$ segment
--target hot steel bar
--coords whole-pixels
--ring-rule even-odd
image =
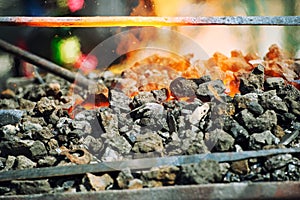
[[[187,26],[210,25],[261,25],[284,26],[300,26],[300,16],[222,16],[206,17],[202,16],[196,17],[155,17],[133,16],[103,16],[81,17],[44,17],[4,16],[0,18],[0,25],[15,26],[24,26],[47,27],[110,27],[141,26]]]
[[[60,166],[54,167],[36,168],[21,170],[13,170],[0,172],[0,182],[15,180],[44,178],[62,176],[75,175],[89,173],[99,173],[116,171],[120,171],[124,169],[129,168],[133,170],[137,170],[148,169],[154,167],[167,166],[165,165],[178,166],[189,164],[198,163],[204,160],[214,160],[218,162],[227,162],[247,159],[259,157],[270,156],[279,154],[290,153],[300,153],[300,148],[289,148],[285,149],[278,149],[262,150],[254,151],[234,152],[216,153],[200,154],[190,155],[176,156],[157,158],[146,158],[122,161],[104,162],[96,164],[78,165]]]

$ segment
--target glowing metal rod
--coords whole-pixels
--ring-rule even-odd
[[[300,26],[300,16],[235,16],[201,17],[153,17],[131,16],[104,16],[82,17],[39,17],[9,16],[5,16],[0,18],[0,25],[9,26],[23,26],[46,27],[112,27],[135,26],[188,26],[211,25],[261,25],[284,26]]]

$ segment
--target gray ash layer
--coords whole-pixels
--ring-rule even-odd
[[[44,84],[29,84],[1,94],[0,105],[1,113],[10,117],[0,118],[0,169],[4,171],[30,168],[72,165],[80,161],[86,164],[95,162],[125,160],[137,158],[195,154],[221,152],[254,150],[276,148],[299,147],[300,115],[300,91],[292,85],[286,83],[280,78],[270,78],[264,79],[264,67],[259,65],[247,78],[241,79],[240,89],[241,93],[232,98],[224,94],[225,87],[221,80],[212,80],[207,76],[196,79],[177,78],[170,84],[170,91],[176,99],[168,100],[168,90],[164,89],[147,92],[141,92],[132,99],[126,96],[122,91],[111,88],[108,99],[111,106],[87,110],[79,105],[72,111],[75,115],[73,119],[68,112],[74,102],[69,93],[69,85],[64,81],[47,74]],[[219,163],[208,161],[186,166],[167,166],[140,172],[136,172],[126,169],[118,174],[105,174],[99,175],[87,174],[83,176],[55,178],[45,180],[11,181],[8,187],[6,183],[0,183],[0,194],[30,194],[34,193],[96,191],[110,189],[127,189],[173,185],[178,184],[198,184],[222,182],[300,180],[300,161],[298,155],[284,154],[281,155],[229,163]],[[78,91],[75,95],[88,96],[80,88],[73,88]]]

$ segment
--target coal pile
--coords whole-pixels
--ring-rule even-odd
[[[10,79],[10,89],[2,91],[0,102],[0,139],[0,168],[2,172],[11,170],[99,163],[100,162],[130,160],[134,159],[223,152],[238,152],[254,150],[300,147],[299,133],[300,129],[300,90],[280,77],[266,77],[264,65],[259,64],[248,74],[240,79],[239,93],[232,97],[225,93],[226,87],[221,80],[214,80],[209,76],[192,79],[178,77],[171,81],[169,89],[165,88],[158,90],[142,91],[130,99],[121,89],[111,87],[107,99],[101,99],[109,102],[109,106],[87,109],[82,105],[78,105],[74,108],[74,101],[79,98],[85,99],[89,94],[80,88],[49,74],[44,77],[44,84],[33,81],[24,84],[22,79]],[[144,170],[132,170],[127,168],[117,172],[97,174],[88,173],[81,175],[32,180],[13,180],[0,183],[0,195],[97,191],[115,189],[138,189],[162,186],[253,181],[300,181],[299,154],[282,154],[274,156],[254,158],[232,162],[220,162],[209,160],[198,163],[179,166],[165,166]],[[79,91],[73,96],[71,91]]]

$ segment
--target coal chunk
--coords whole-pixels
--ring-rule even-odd
[[[49,193],[52,189],[48,180],[32,180],[34,181],[28,180],[17,181],[13,180],[12,183],[17,189],[17,193],[22,194],[36,194],[45,193]]]
[[[133,110],[130,114],[130,116],[134,119],[137,124],[143,127],[147,127],[148,129],[155,130],[160,130],[163,128],[167,128],[168,126],[166,119],[167,115],[164,110],[164,108],[161,104],[153,103],[147,103]]]
[[[225,116],[224,119],[224,125],[223,129],[227,132],[232,136],[234,137],[236,143],[237,143],[243,146],[248,145],[248,141],[249,135],[248,131],[235,120],[234,119],[233,117],[229,116]]]
[[[0,110],[0,126],[4,126],[10,124],[15,124],[19,122],[22,117],[24,113],[24,111],[20,110]]]
[[[42,142],[37,140],[37,141],[34,142],[30,148],[30,150],[32,157],[33,158],[35,159],[43,157],[46,155],[47,155],[47,151],[45,146],[43,142],[42,144]]]
[[[101,176],[97,176],[90,173],[87,173],[85,177],[84,178],[84,184],[88,190],[99,191],[105,190],[111,188],[113,186],[114,180],[107,174],[105,174]]]
[[[196,94],[197,96],[200,100],[205,102],[210,101],[214,98],[219,99],[225,91],[226,88],[223,82],[224,81],[217,79],[219,80],[215,80],[203,83],[199,85],[197,91],[196,89]]]
[[[141,178],[146,186],[149,187],[156,187],[166,185],[174,185],[178,174],[180,170],[181,169],[175,166],[164,166],[162,167],[156,168],[152,168],[151,170],[147,172],[143,172]]]
[[[284,81],[285,80],[281,77],[269,77],[268,79],[267,77],[264,83],[264,89],[267,90],[278,90],[283,88],[285,84]]]
[[[281,168],[288,165],[290,163],[292,163],[293,159],[292,155],[290,154],[281,154],[283,155],[279,155],[273,156],[265,161],[264,164],[264,165],[269,171]]]
[[[222,173],[218,162],[211,160],[205,160],[207,161],[203,161],[196,164],[187,165],[183,165],[178,180],[177,178],[177,183],[180,184],[204,184],[220,182],[222,178]]]
[[[139,107],[147,103],[156,103],[156,100],[153,94],[154,93],[148,92],[140,92],[135,96],[134,97],[132,101],[132,104],[134,108]]]
[[[132,149],[133,152],[140,153],[157,152],[161,153],[163,150],[163,144],[162,139],[159,135],[154,132],[149,132],[147,133],[142,135],[138,135],[136,139],[136,141]]]
[[[263,114],[258,117],[256,117],[250,112],[246,109],[245,109],[238,113],[236,117],[237,121],[241,123],[249,132],[262,132],[267,130],[271,130],[277,123],[277,117],[275,111],[271,110],[268,110]]]
[[[271,131],[268,130],[261,133],[254,133],[250,136],[249,141],[249,148],[254,150],[258,150],[263,148],[263,147],[268,145],[277,144],[279,143],[279,139],[272,134]]]
[[[212,131],[205,134],[205,142],[209,149],[212,149],[216,151],[227,151],[231,149],[235,141],[233,137],[222,129],[216,129]]]
[[[34,162],[25,156],[21,155],[20,155],[18,156],[17,157],[17,161],[16,159],[17,164],[16,169],[24,169],[33,168],[37,166],[37,163]]]
[[[114,90],[110,90],[109,93],[109,98],[110,108],[115,109],[120,109],[121,112],[129,112],[131,110],[129,106],[131,101],[131,100],[127,95],[120,91]]]
[[[174,97],[178,99],[185,98],[194,98],[196,97],[195,92],[197,88],[197,84],[194,81],[186,79],[182,77],[178,77],[171,82],[170,87],[171,92]]]
[[[279,113],[284,113],[288,112],[288,108],[284,101],[279,97],[277,96],[276,91],[277,90],[272,90],[263,93],[259,95],[259,101],[262,106],[266,109],[274,110],[275,111]]]
[[[239,89],[242,95],[243,94],[244,94],[261,90],[263,90],[264,82],[264,70],[265,70],[263,65],[258,65],[257,67],[253,69],[253,70],[249,75],[248,77],[241,77],[240,80],[240,84]]]
[[[247,106],[248,110],[253,113],[253,114],[258,116],[262,114],[263,114],[264,110],[262,106],[257,102],[251,101]]]
[[[42,97],[37,103],[35,108],[34,110],[39,114],[43,116],[49,116],[56,108],[56,106],[54,100],[52,100],[46,97]]]
[[[152,90],[151,92],[156,100],[156,101],[160,103],[166,101],[168,98],[168,90],[164,88],[163,88],[159,90]]]

